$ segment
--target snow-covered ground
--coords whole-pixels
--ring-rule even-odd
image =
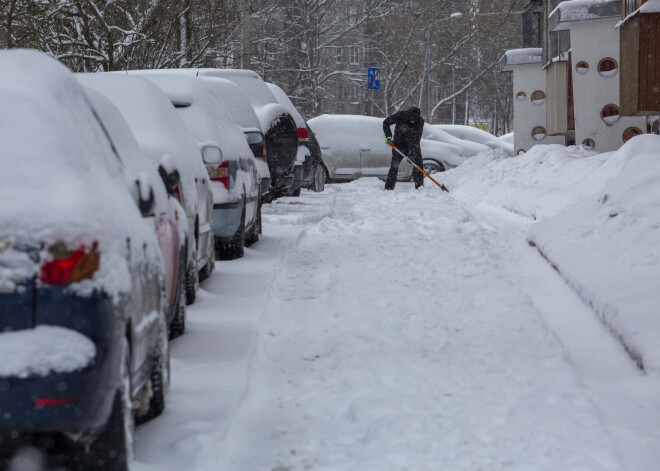
[[[654,322],[626,324],[627,308],[657,306],[657,276],[644,285],[638,274],[657,273],[659,248],[652,248],[648,238],[657,233],[658,205],[641,205],[642,195],[649,200],[658,164],[642,155],[658,142],[648,140],[638,148],[624,147],[620,154],[594,155],[544,145],[522,157],[506,158],[498,151],[470,159],[467,164],[438,176],[453,192],[448,195],[430,184],[416,192],[411,184],[398,184],[394,192],[384,192],[380,180],[364,179],[348,184],[327,186],[324,193],[303,192],[300,198],[281,199],[264,209],[264,237],[240,260],[218,263],[216,273],[205,283],[189,313],[188,332],[172,343],[172,385],[165,414],[138,429],[135,471],[201,470],[246,471],[358,470],[657,471],[660,458],[660,377],[653,347],[640,339],[646,372],[636,364],[625,341],[637,325],[652,329]],[[607,262],[595,271],[581,266],[606,249]],[[619,216],[601,218],[602,204],[614,205]],[[651,250],[644,265],[638,258],[644,250]],[[612,251],[600,243],[612,235]],[[629,203],[638,209],[632,219],[626,208]],[[627,224],[609,229],[619,218]],[[611,274],[609,265],[621,268]]]

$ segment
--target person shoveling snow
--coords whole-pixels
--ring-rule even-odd
[[[423,164],[420,144],[424,127],[424,121],[420,113],[420,109],[415,106],[407,110],[397,112],[387,117],[383,123],[383,128],[388,145],[394,144],[393,148],[391,165],[387,178],[385,186],[385,190],[393,190],[395,186],[399,167],[404,157],[402,153],[412,158],[416,166],[420,168]],[[423,185],[424,175],[415,167],[413,170],[413,178],[416,189]],[[391,126],[396,124],[394,138],[392,138]],[[397,152],[397,147],[402,152]]]

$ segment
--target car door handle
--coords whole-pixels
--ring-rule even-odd
[[[369,148],[364,148],[364,147],[359,150],[364,151],[371,151],[371,149]]]

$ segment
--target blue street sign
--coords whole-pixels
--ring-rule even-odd
[[[380,68],[368,68],[368,90],[380,90]]]

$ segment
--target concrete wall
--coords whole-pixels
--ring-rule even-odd
[[[565,144],[564,136],[546,136],[542,141],[535,141],[532,136],[532,130],[538,126],[546,128],[546,103],[538,104],[533,103],[531,98],[535,91],[540,91],[547,95],[546,84],[546,73],[539,64],[512,65],[513,73],[514,131],[514,149],[516,153],[521,150],[528,151],[536,144]],[[518,92],[525,92],[525,97],[521,100],[517,98]]]
[[[619,18],[602,19],[574,22],[570,24],[572,51],[573,81],[575,112],[575,128],[576,146],[588,139],[595,141],[595,150],[599,152],[615,151],[624,143],[622,135],[628,127],[635,127],[646,133],[646,117],[622,117],[609,127],[601,118],[601,110],[608,104],[620,105],[619,92],[620,70],[608,77],[601,76],[597,70],[601,59],[612,58],[620,65],[620,55],[619,30],[615,26]],[[583,61],[589,64],[588,73],[582,74],[576,71],[577,65]]]

